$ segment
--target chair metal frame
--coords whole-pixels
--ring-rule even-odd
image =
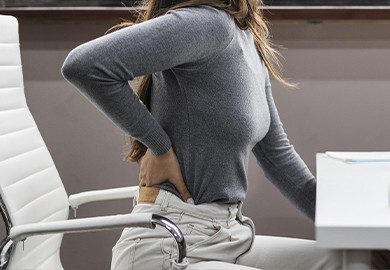
[[[174,260],[174,264],[171,269],[183,269],[187,266],[186,253],[186,245],[184,237],[179,228],[170,220],[162,216],[154,214],[131,214],[108,216],[59,221],[13,226],[9,214],[0,195],[0,211],[6,226],[6,231],[7,235],[0,244],[0,270],[6,270],[9,261],[12,255],[12,251],[15,243],[26,240],[27,237],[43,234],[60,233],[71,233],[112,229],[116,229],[128,227],[144,227],[153,229],[158,225],[166,229],[174,239],[177,247],[177,259]],[[100,190],[88,191],[75,194],[69,196],[70,207],[75,211],[81,205],[87,203],[107,200],[133,198],[138,189],[137,185],[132,187],[128,187]],[[94,222],[91,227],[85,224],[90,222]],[[106,221],[110,220],[109,225]]]

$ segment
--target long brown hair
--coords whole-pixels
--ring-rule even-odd
[[[279,53],[273,48],[274,46],[270,40],[270,34],[261,8],[263,4],[261,0],[170,0],[143,0],[141,6],[147,6],[146,10],[140,11],[135,22],[123,22],[109,29],[106,33],[110,33],[119,29],[163,15],[170,10],[186,7],[201,5],[208,5],[225,11],[233,16],[238,27],[244,30],[250,28],[253,34],[256,46],[262,57],[271,75],[278,81],[287,86],[295,86],[284,80],[280,74],[281,66],[278,59]],[[141,77],[137,92],[141,101],[150,109],[150,95],[152,83],[152,75],[146,75]],[[130,138],[130,151],[124,159],[128,161],[139,162],[146,152],[148,148],[137,140]]]

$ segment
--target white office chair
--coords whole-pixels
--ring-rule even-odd
[[[85,192],[68,197],[56,168],[31,114],[27,106],[24,94],[22,70],[19,45],[18,22],[15,17],[0,15],[0,197],[0,203],[1,213],[6,224],[7,236],[0,245],[1,260],[0,269],[16,270],[31,269],[62,269],[59,250],[61,245],[63,233],[92,231],[136,226],[154,228],[156,224],[161,225],[167,229],[176,240],[178,249],[178,258],[172,262],[172,269],[185,269],[187,265],[185,241],[180,231],[172,222],[160,216],[149,214],[130,214],[68,220],[69,207],[76,209],[80,205],[87,202],[125,198],[131,198],[137,191],[137,187],[129,187],[98,191]]]

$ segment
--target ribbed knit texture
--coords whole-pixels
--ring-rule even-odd
[[[177,155],[185,182],[196,204],[211,202],[232,203],[244,200],[248,186],[247,175],[249,154],[252,150],[269,179],[309,217],[314,219],[315,193],[315,179],[287,139],[273,101],[267,68],[257,51],[252,34],[249,29],[244,31],[237,27],[232,16],[223,11],[207,6],[198,6],[169,11],[166,15],[120,30],[77,47],[68,55],[62,70],[64,76],[124,131],[149,147],[154,155],[164,154],[172,146]],[[132,78],[152,73],[151,113],[144,106],[128,83]],[[172,184],[168,183],[159,186],[180,196]]]

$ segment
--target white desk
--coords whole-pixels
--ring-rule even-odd
[[[344,252],[344,269],[369,269],[370,249],[383,249],[390,248],[390,214],[389,199],[390,177],[390,162],[364,162],[348,163],[329,157],[325,154],[317,154],[317,197],[315,225],[316,229],[316,239],[319,247],[348,250]]]

